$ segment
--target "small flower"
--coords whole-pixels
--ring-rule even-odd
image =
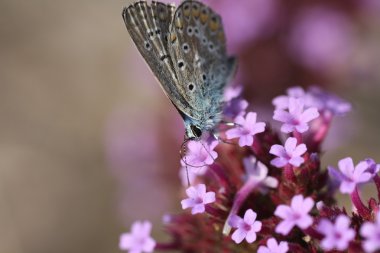
[[[335,95],[325,91],[319,88],[320,87],[313,86],[308,89],[308,95],[309,101],[305,104],[318,108],[318,110],[322,112],[323,111],[331,113],[333,115],[339,116],[343,116],[352,110],[352,105],[348,102],[341,98]]]
[[[338,171],[334,168],[330,166],[328,167],[329,173],[335,179],[339,180],[340,184],[340,189],[339,187],[341,193],[346,193],[351,194],[355,189],[358,184],[368,182],[372,178],[372,174],[367,171],[368,167],[368,163],[365,161],[360,162],[358,165],[354,166],[352,158],[348,157],[343,159],[338,162],[338,166],[340,171]]]
[[[237,117],[238,116],[244,116],[246,112],[246,110],[249,104],[248,103],[246,100],[239,98],[235,98],[226,103],[223,113],[226,117],[233,118]]]
[[[181,159],[181,165],[180,169],[179,174],[180,179],[183,186],[188,186],[188,179],[191,185],[192,184],[193,184],[197,176],[201,176],[205,174],[208,168],[207,166],[199,167],[195,167],[187,166],[186,165]]]
[[[186,191],[186,193],[189,198],[185,199],[181,201],[182,209],[192,208],[192,214],[202,213],[205,212],[205,205],[208,204],[215,202],[215,193],[213,192],[206,192],[206,187],[204,184],[200,184],[196,186],[190,186]]]
[[[186,155],[183,159],[184,162],[192,167],[204,167],[204,166],[213,164],[215,159],[219,156],[218,155],[214,150],[218,143],[217,141],[214,141],[209,144],[208,144],[204,141],[189,141],[188,146],[188,152]]]
[[[309,129],[308,123],[314,119],[316,119],[319,115],[317,108],[312,107],[304,110],[304,100],[299,98],[289,98],[289,112],[279,109],[275,110],[273,118],[279,121],[284,123],[281,128],[281,132],[288,133],[295,131],[302,133]]]
[[[288,109],[289,103],[289,99],[290,97],[295,98],[304,98],[306,93],[302,87],[297,86],[295,87],[291,87],[287,89],[287,95],[283,95],[275,97],[272,101],[272,103],[275,107],[277,109],[281,109],[285,110]]]
[[[257,253],[285,253],[289,251],[288,243],[284,241],[282,241],[279,243],[278,244],[275,238],[270,238],[267,242],[267,246],[260,246],[258,249]]]
[[[380,210],[376,215],[376,219],[375,223],[367,222],[364,223],[360,229],[360,233],[365,239],[362,245],[365,251],[368,252],[373,252],[380,249]]]
[[[373,176],[377,175],[380,170],[380,164],[376,164],[375,160],[371,159],[372,158],[368,158],[364,160],[366,161],[368,165],[368,169],[365,171],[368,172]]]
[[[283,221],[278,224],[275,231],[283,235],[287,235],[294,226],[298,226],[299,228],[304,229],[308,228],[313,222],[312,217],[308,214],[313,207],[314,203],[313,199],[309,197],[305,198],[301,195],[297,195],[292,198],[290,206],[284,205],[279,205],[275,211],[275,215],[283,219]]]
[[[341,251],[346,250],[348,246],[350,241],[354,239],[355,235],[355,231],[350,226],[351,221],[347,216],[343,215],[339,215],[336,219],[335,224],[327,219],[322,219],[318,225],[317,229],[320,233],[324,235],[324,239],[321,242],[321,246],[324,250],[329,251],[335,248],[336,249]]]
[[[304,162],[304,158],[300,157],[307,151],[306,145],[304,144],[297,145],[297,139],[292,137],[289,137],[286,141],[284,146],[283,146],[276,144],[272,146],[269,152],[271,154],[278,156],[278,157],[273,159],[271,162],[272,165],[279,168],[285,167],[286,165],[290,164],[293,166],[298,167]]]
[[[156,243],[154,239],[150,237],[152,225],[149,221],[145,221],[141,222],[137,221],[132,224],[131,233],[123,233],[120,237],[119,246],[120,250],[129,251],[129,253],[153,252]]]
[[[240,96],[242,92],[243,88],[243,87],[239,85],[237,86],[229,86],[225,89],[224,94],[224,101],[227,102],[231,101],[231,100],[236,98]]]
[[[243,161],[244,167],[246,171],[247,175],[247,180],[253,180],[260,186],[265,189],[264,187],[276,188],[278,185],[278,181],[275,177],[268,176],[268,169],[264,164],[257,160],[254,156],[249,156],[251,157],[244,158]]]
[[[260,221],[256,221],[257,214],[251,209],[248,209],[245,213],[243,219],[236,215],[231,216],[229,220],[230,226],[238,229],[232,234],[232,238],[237,244],[241,243],[245,238],[248,243],[253,243],[256,239],[256,233],[260,231],[262,226],[262,224]]]
[[[243,147],[244,146],[250,146],[252,145],[254,140],[253,136],[258,133],[264,132],[265,128],[265,123],[261,122],[256,122],[257,114],[252,112],[250,112],[246,115],[246,119],[242,116],[238,116],[235,120],[235,122],[238,126],[234,128],[228,130],[226,133],[228,139],[239,138],[239,146]]]

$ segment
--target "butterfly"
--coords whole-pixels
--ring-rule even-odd
[[[204,132],[213,132],[218,124],[222,121],[223,99],[224,89],[235,73],[236,61],[234,57],[227,56],[225,35],[221,17],[210,8],[201,2],[190,0],[185,0],[177,8],[173,5],[154,1],[149,4],[145,1],[139,1],[123,9],[122,15],[127,29],[132,39],[143,57],[158,80],[162,89],[182,117],[185,125],[185,140],[199,140]]]

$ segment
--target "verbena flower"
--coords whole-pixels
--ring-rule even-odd
[[[267,246],[260,246],[258,249],[257,253],[284,253],[288,252],[289,249],[288,244],[287,242],[281,241],[279,244],[275,238],[270,238],[267,242]]]
[[[215,159],[219,156],[218,155],[214,150],[218,143],[217,141],[214,141],[209,144],[207,142],[203,141],[189,141],[188,146],[188,151],[186,155],[183,159],[184,162],[191,167],[197,167],[197,168],[213,164]]]
[[[244,239],[249,243],[251,243],[255,241],[257,237],[255,234],[261,230],[262,224],[260,221],[256,221],[257,215],[252,209],[248,209],[245,213],[243,219],[236,215],[232,216],[229,221],[231,227],[237,228],[232,235],[232,239],[237,243],[241,243]]]
[[[347,216],[340,214],[336,219],[334,224],[327,219],[322,219],[318,225],[317,230],[325,236],[321,242],[321,246],[324,250],[328,250],[336,249],[341,251],[347,249],[350,241],[354,239],[356,233],[355,233],[354,229],[350,228],[351,220]]]
[[[299,228],[304,229],[308,228],[313,222],[312,218],[309,214],[314,205],[314,201],[309,197],[305,198],[301,195],[297,195],[292,198],[290,206],[284,205],[279,205],[276,209],[274,214],[279,217],[283,219],[277,226],[275,230],[278,233],[285,235],[287,235],[294,226],[298,226]]]
[[[305,104],[303,99],[299,98],[294,98],[290,97],[289,100],[289,112],[281,109],[276,109],[274,113],[273,119],[284,123],[281,128],[282,132],[286,133],[290,133],[294,131],[301,133],[306,132],[309,128],[308,123],[313,120],[317,118],[319,115],[317,108],[312,107],[305,110],[304,109]]]
[[[240,85],[236,86],[229,86],[225,89],[224,94],[224,101],[227,102],[231,101],[233,99],[238,98],[241,94],[243,90],[243,87]]]
[[[360,233],[364,238],[363,244],[362,245],[365,251],[368,252],[373,252],[377,250],[380,250],[380,211],[378,211],[375,218],[375,222],[373,223],[369,222],[365,222],[360,229]]]
[[[220,144],[215,152],[217,142],[198,141],[189,143],[188,151],[181,161],[183,186],[187,185],[186,166],[188,170],[191,185],[186,191],[187,197],[181,203],[183,208],[192,210],[174,215],[165,215],[164,223],[165,229],[170,236],[167,242],[155,244],[154,249],[160,251],[197,252],[280,252],[293,252],[297,253],[310,252],[324,252],[334,250],[353,252],[373,252],[380,249],[379,241],[380,213],[373,222],[373,214],[380,210],[380,166],[372,159],[367,159],[354,166],[352,159],[348,157],[339,161],[337,170],[329,166],[328,172],[321,164],[321,146],[331,122],[332,116],[344,114],[344,110],[332,111],[328,104],[335,98],[322,92],[318,94],[299,88],[289,90],[276,110],[280,110],[293,119],[303,119],[297,123],[291,122],[292,135],[280,146],[282,134],[261,123],[256,123],[256,113],[249,113],[244,117],[240,116],[235,119],[236,127],[226,131],[227,139],[237,138],[240,145]],[[339,188],[350,195],[354,211],[349,217],[345,208],[338,206],[334,191]],[[153,250],[137,239],[133,242],[131,232],[122,249],[131,251],[134,244],[138,252]],[[370,196],[362,202],[359,185],[364,183],[373,183],[377,190],[377,196]],[[305,130],[316,113],[302,118],[309,109],[320,112],[321,116],[314,122],[309,133],[300,135],[300,129]],[[239,91],[229,96],[231,101],[238,98]],[[150,238],[150,229],[139,238]],[[275,167],[285,167],[281,171]],[[314,210],[314,202],[318,203]],[[315,101],[321,102],[319,106]]]
[[[372,174],[367,171],[368,167],[368,163],[364,161],[361,162],[357,165],[355,167],[352,158],[348,157],[343,159],[338,162],[339,171],[329,165],[329,172],[331,176],[339,180],[340,184],[339,188],[341,193],[346,193],[351,194],[355,189],[358,184],[368,182],[372,178]]]
[[[152,252],[156,244],[155,240],[152,238],[150,236],[152,226],[149,221],[137,221],[132,224],[131,233],[125,233],[120,236],[119,245],[119,249],[127,251],[130,253],[140,253],[145,252],[147,253]]]
[[[257,117],[257,113],[250,112],[246,115],[245,119],[243,116],[238,116],[235,120],[235,124],[236,122],[237,126],[225,132],[228,139],[240,138],[239,139],[239,146],[243,147],[244,146],[250,146],[253,144],[254,140],[254,136],[258,133],[264,132],[265,128],[265,123],[261,122],[256,122]]]
[[[295,87],[291,87],[287,89],[287,95],[281,95],[276,97],[272,100],[272,104],[274,105],[276,109],[280,109],[284,110],[288,109],[289,105],[289,99],[292,98],[301,98],[305,99],[305,97],[306,93],[302,87],[296,86]]]
[[[246,180],[251,180],[255,181],[260,188],[261,190],[265,191],[265,187],[274,188],[278,187],[278,180],[274,177],[269,176],[268,173],[268,168],[262,163],[255,158],[256,157],[251,156],[251,157],[244,158],[243,161],[244,167],[246,171],[246,175],[245,176]]]
[[[186,190],[186,194],[187,194],[189,198],[182,200],[181,203],[183,209],[192,208],[192,209],[191,213],[194,214],[201,213],[205,212],[205,205],[215,202],[215,193],[213,192],[206,192],[206,187],[204,184],[200,184],[196,186],[191,186]]]
[[[226,117],[230,118],[234,118],[238,116],[244,116],[246,112],[247,106],[248,108],[248,103],[246,100],[239,98],[235,98],[226,103],[226,104],[223,112]]]
[[[284,146],[283,146],[276,144],[272,146],[269,152],[269,153],[277,156],[277,158],[274,158],[271,162],[272,165],[276,167],[281,168],[289,164],[293,166],[298,167],[304,162],[304,158],[302,158],[302,156],[307,150],[306,146],[305,144],[301,144],[297,145],[297,139],[292,137],[289,137],[286,141]]]

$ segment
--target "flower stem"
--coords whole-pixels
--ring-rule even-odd
[[[358,212],[358,214],[362,216],[362,217],[366,219],[370,217],[371,216],[371,212],[369,208],[364,205],[361,199],[359,194],[358,187],[355,187],[355,189],[351,194],[351,198],[352,202],[356,208]]]
[[[239,190],[236,194],[235,197],[234,202],[228,217],[227,218],[223,228],[223,234],[227,236],[230,232],[231,228],[229,224],[229,220],[233,215],[237,215],[238,211],[240,210],[241,206],[249,195],[256,187],[258,185],[257,180],[253,177],[249,177],[247,181],[245,183]]]
[[[296,178],[294,173],[293,166],[289,164],[287,164],[284,168],[283,173],[285,178],[290,181],[295,181]]]
[[[379,175],[376,174],[373,179],[377,189],[378,195],[378,201],[380,201],[380,179]]]

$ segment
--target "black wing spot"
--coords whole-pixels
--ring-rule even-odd
[[[181,60],[179,61],[178,62],[178,66],[180,69],[184,68],[185,65],[183,61]]]
[[[188,89],[191,91],[193,91],[195,87],[194,84],[191,83],[188,85]]]

